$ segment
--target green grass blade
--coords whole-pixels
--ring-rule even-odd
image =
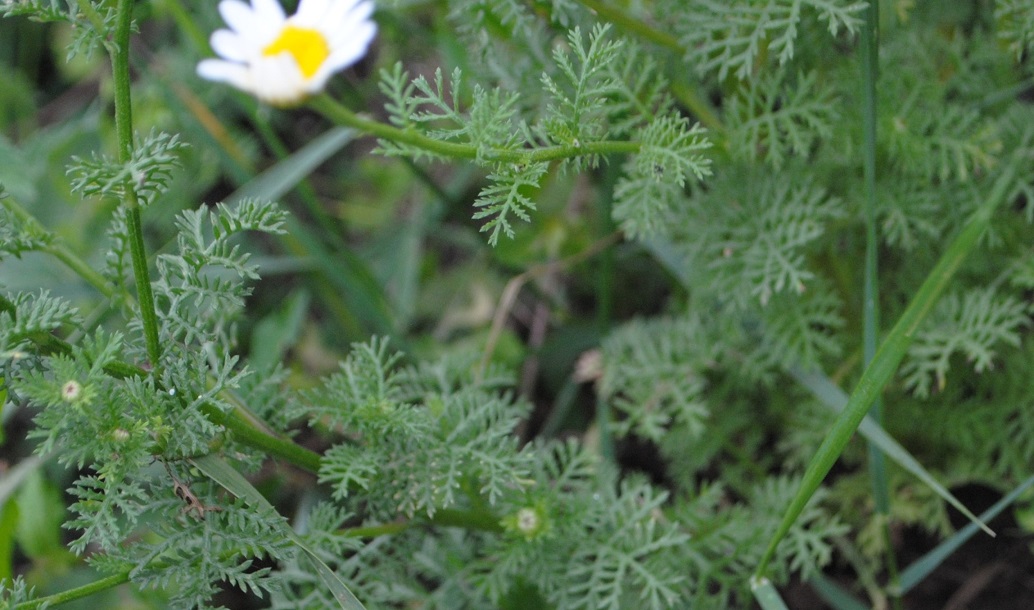
[[[751,579],[751,590],[756,600],[763,610],[788,610],[788,608],[778,592],[769,579],[762,577],[755,577]]]
[[[898,368],[920,325],[933,308],[963,262],[976,245],[987,227],[995,210],[1005,198],[1015,174],[1010,166],[997,180],[987,200],[970,217],[929,274],[878,350],[873,360],[865,369],[847,404],[807,467],[800,488],[788,507],[758,566],[757,575],[763,575],[780,542],[819,487],[871,406]]]
[[[832,608],[836,610],[868,610],[869,606],[859,601],[835,582],[826,577],[822,573],[817,573],[809,582],[817,594]]]
[[[289,192],[320,165],[354,139],[356,135],[356,131],[346,128],[333,128],[314,139],[305,146],[242,186],[227,199],[227,204],[249,197],[272,200],[278,200]]]
[[[879,2],[870,2],[864,12],[864,20],[859,37],[859,55],[861,62],[861,87],[863,139],[863,169],[864,219],[866,231],[866,243],[864,273],[863,319],[863,364],[868,365],[875,356],[880,329],[878,270],[879,233],[877,227],[877,199],[876,192],[877,170],[877,97],[879,30]],[[887,474],[885,457],[878,446],[870,440],[868,444],[868,463],[875,510],[880,516],[881,530],[885,551],[885,566],[891,583],[896,583],[898,568],[889,528],[890,499],[891,493]],[[869,415],[878,426],[883,424],[883,401],[877,397],[870,407]],[[895,600],[894,608],[901,610],[900,600]]]
[[[949,556],[977,532],[977,527],[975,523],[970,523],[961,529],[900,573],[899,589],[893,592],[897,595],[904,595],[923,580]],[[1024,492],[1034,484],[1034,475],[1026,480],[980,515],[981,520],[990,521],[1008,507]]]
[[[993,537],[995,535],[986,524],[970,511],[928,472],[911,454],[892,437],[871,417],[865,416],[857,428],[859,432],[885,455],[894,461],[905,470],[911,473],[936,492],[939,496],[966,516],[974,525]],[[795,368],[791,373],[798,382],[808,389],[824,404],[841,414],[850,398],[826,376],[818,373],[807,373]]]
[[[188,460],[207,476],[235,496],[244,500],[255,507],[271,511],[276,510],[249,481],[223,459],[213,455]],[[365,610],[364,606],[351,592],[342,580],[322,561],[312,548],[293,531],[285,522],[281,522],[282,533],[304,552],[312,562],[321,581],[328,587],[343,610]]]
[[[346,329],[357,338],[367,336],[371,331],[376,334],[390,334],[394,328],[393,317],[382,287],[364,262],[340,242],[334,249],[328,248],[315,235],[293,216],[289,216],[286,226],[286,233],[280,236],[281,242],[294,255],[310,258],[336,290],[331,290],[321,281],[315,288]],[[249,197],[270,200],[279,200],[321,164],[355,138],[356,131],[346,128],[333,128],[242,186],[225,200],[228,205]]]

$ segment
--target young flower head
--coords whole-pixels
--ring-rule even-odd
[[[270,104],[281,106],[296,104],[307,96],[321,91],[331,75],[355,63],[364,55],[376,32],[376,26],[370,18],[373,8],[371,0],[301,0],[294,15],[287,17],[277,0],[250,0],[250,5],[240,0],[223,0],[217,8],[230,29],[218,29],[211,37],[211,46],[222,59],[205,59],[198,64],[197,71],[200,76],[213,81],[226,82]]]

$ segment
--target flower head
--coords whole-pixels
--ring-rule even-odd
[[[222,0],[218,8],[229,29],[220,29],[213,33],[210,43],[221,59],[205,59],[198,64],[197,71],[201,77],[214,81],[225,82],[254,95],[262,101],[279,106],[296,104],[307,96],[321,91],[331,75],[353,64],[364,55],[376,32],[376,26],[370,18],[373,8],[371,0],[301,0],[296,13],[288,18],[276,0],[250,0],[250,5],[240,0]]]

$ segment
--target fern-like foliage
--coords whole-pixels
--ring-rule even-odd
[[[621,38],[614,37],[608,25],[598,25],[586,36],[578,26],[569,31],[566,44],[555,46],[550,67],[541,72],[542,111],[531,122],[521,116],[525,89],[519,93],[473,86],[468,107],[463,109],[462,73],[456,69],[447,83],[439,69],[431,82],[422,76],[412,80],[398,64],[393,70],[382,72],[380,87],[385,96],[390,121],[397,126],[421,134],[447,145],[440,149],[402,141],[380,140],[380,151],[388,155],[443,159],[451,154],[472,157],[488,171],[487,182],[474,203],[474,220],[484,221],[480,229],[489,234],[489,244],[496,245],[500,236],[514,237],[513,219],[529,221],[540,182],[551,169],[550,162],[534,160],[535,151],[563,149],[557,158],[561,167],[582,170],[597,166],[602,157],[590,145],[605,144],[619,137],[635,137],[638,149],[625,166],[626,174],[615,190],[615,217],[632,236],[648,235],[664,224],[666,211],[677,204],[688,179],[709,176],[709,160],[702,154],[711,145],[701,128],[675,112],[670,98],[663,91],[664,80],[655,61]]]
[[[432,390],[427,383],[419,383],[425,390],[418,396],[410,396],[405,388],[434,371],[409,370],[402,376],[391,368],[396,357],[387,354],[385,341],[355,346],[351,355],[319,391],[307,395],[309,416],[329,421],[354,436],[355,442],[339,443],[327,451],[320,469],[320,480],[333,486],[335,497],[343,500],[362,490],[361,499],[372,515],[386,519],[399,513],[411,516],[419,512],[434,516],[436,511],[469,500],[464,497],[472,489],[494,503],[507,491],[517,488],[528,467],[527,456],[518,451],[511,432],[525,407],[507,397],[484,391],[474,384]]]
[[[0,608],[14,608],[21,604],[27,603],[35,600],[35,587],[30,587],[20,575],[11,579],[6,578],[0,581]]]
[[[603,372],[598,389],[600,397],[611,405],[620,416],[614,424],[614,433],[622,435],[631,433],[658,443],[675,425],[691,438],[701,433],[709,411],[703,395],[705,387],[704,372],[714,356],[703,349],[703,332],[697,319],[660,319],[648,322],[632,321],[608,337],[602,348]]]
[[[807,181],[791,181],[787,174],[763,175],[750,179],[723,180],[713,191],[696,196],[684,225],[678,229],[689,231],[693,237],[684,241],[689,264],[707,268],[712,274],[710,280],[717,293],[737,298],[749,294],[764,306],[773,296],[786,291],[803,294],[815,274],[807,265],[806,255],[808,246],[826,233],[828,224],[844,216],[841,204],[821,187]]]
[[[422,76],[410,81],[409,75],[397,63],[392,71],[383,71],[380,87],[389,100],[385,106],[393,123],[401,127],[420,128],[436,140],[460,143],[475,143],[478,147],[478,157],[483,160],[490,149],[514,149],[523,145],[515,122],[516,104],[519,97],[516,93],[506,93],[499,89],[486,90],[480,84],[473,87],[469,109],[460,109],[460,99],[464,92],[462,87],[463,75],[459,69],[454,70],[447,86],[440,68],[436,71],[432,83]],[[381,151],[390,155],[407,155],[417,158],[435,155],[424,149],[387,140],[380,140]]]
[[[756,348],[746,355],[748,370],[763,371],[777,370],[789,363],[808,369],[819,366],[827,358],[839,356],[842,352],[842,346],[836,332],[844,326],[844,319],[842,315],[843,304],[829,286],[821,282],[815,282],[801,295],[782,293],[776,296],[761,312],[760,336],[756,337]]]
[[[129,232],[127,222],[126,208],[121,206],[113,212],[106,234],[110,245],[105,257],[105,265],[102,273],[114,286],[126,286],[129,275],[129,269],[131,253],[130,249]]]
[[[838,117],[831,87],[819,85],[817,73],[801,74],[791,79],[784,70],[775,70],[764,74],[741,85],[739,94],[729,98],[727,117],[729,133],[729,145],[737,158],[752,162],[763,159],[778,171],[790,157],[808,158],[819,142],[830,137]]]
[[[473,219],[478,220],[489,219],[481,226],[481,231],[490,233],[488,240],[491,245],[496,245],[501,234],[511,238],[515,235],[510,219],[515,217],[526,222],[530,220],[529,212],[537,208],[533,197],[539,186],[539,182],[548,170],[548,163],[530,163],[528,164],[498,164],[488,178],[490,184],[483,189],[474,203],[476,210]]]
[[[158,543],[137,545],[132,555],[126,554],[122,559],[131,560],[139,567],[130,574],[133,581],[143,588],[158,588],[174,592],[170,603],[176,608],[211,608],[210,601],[223,583],[260,597],[279,587],[281,578],[269,565],[255,566],[257,562],[281,562],[292,558],[295,551],[290,542],[278,533],[284,517],[253,509],[237,499],[217,503],[209,482],[191,485],[191,493],[207,492],[200,496],[212,504],[201,517],[193,513],[184,513],[177,519],[161,521],[155,524],[155,533],[161,537]],[[167,489],[167,499],[155,507],[165,509],[166,514],[180,509],[183,502]]]
[[[710,0],[693,0],[685,4],[673,2],[670,10],[681,17],[677,22],[677,35],[682,46],[686,51],[686,60],[702,74],[716,73],[720,81],[730,74],[740,80],[745,80],[754,73],[760,57],[771,54],[781,66],[793,59],[798,29],[807,9],[814,12],[818,19],[825,22],[832,36],[843,30],[854,33],[861,23],[859,13],[865,6],[864,2],[840,0],[771,0],[760,2],[753,0],[737,0],[729,2]]]
[[[549,100],[540,128],[543,139],[558,144],[564,144],[576,146],[601,139],[606,133],[606,100],[619,90],[610,70],[611,65],[624,45],[614,40],[607,40],[608,27],[601,25],[593,29],[586,43],[579,28],[572,30],[568,37],[568,49],[556,47],[553,54],[554,61],[563,79],[555,79],[548,74],[543,74],[543,84]],[[581,160],[585,163],[595,164],[595,159]]]
[[[994,289],[972,290],[960,295],[956,293],[944,298],[918,333],[902,369],[902,375],[908,388],[918,397],[927,397],[933,388],[944,390],[953,355],[961,353],[979,373],[994,366],[997,345],[1003,344],[1017,346],[1020,341],[1019,330],[1031,324],[1031,311],[1029,305],[1012,296],[997,294]]]
[[[781,508],[796,490],[797,483],[792,477],[773,477],[751,488],[748,503],[728,506],[728,490],[719,484],[704,486],[695,494],[681,503],[677,509],[680,520],[694,535],[695,543],[686,559],[688,565],[697,565],[699,571],[694,576],[698,579],[694,597],[688,597],[694,604],[709,607],[737,607],[747,595],[745,584],[764,548],[764,542],[778,525]],[[772,575],[778,580],[785,578],[788,565],[804,574],[811,574],[832,560],[833,540],[847,532],[847,527],[822,506],[828,497],[828,491],[820,490],[796,522],[777,550],[782,573]]]
[[[73,164],[67,172],[73,176],[72,188],[86,197],[114,197],[123,202],[131,189],[141,205],[149,205],[166,190],[172,171],[180,165],[178,153],[186,146],[177,136],[152,131],[146,138],[138,137],[130,160],[122,164],[105,155],[95,154],[89,159],[73,157]]]
[[[156,298],[165,311],[163,333],[175,343],[201,345],[212,341],[211,331],[218,330],[228,338],[226,325],[239,314],[250,291],[243,281],[258,279],[257,267],[249,262],[250,256],[234,238],[247,230],[279,234],[286,219],[284,210],[275,204],[248,199],[232,207],[220,203],[212,210],[187,210],[177,216],[175,223],[179,231],[177,239],[178,254],[161,254],[156,261],[160,277],[154,284]]]
[[[651,122],[641,133],[641,150],[625,164],[626,175],[619,180],[614,189],[614,217],[630,237],[643,238],[659,233],[671,220],[671,210],[682,205],[687,178],[701,179],[711,173],[709,160],[702,153],[711,146],[699,125],[690,126],[686,118],[662,117]]]
[[[683,546],[690,538],[670,522],[661,522],[655,512],[667,498],[647,485],[624,482],[617,491],[588,518],[589,544],[581,546],[572,559],[568,580],[570,584],[559,596],[560,607],[617,610],[637,601],[652,609],[668,608],[680,598],[681,584],[685,578],[678,566],[666,560],[669,551]]]
[[[47,339],[52,333],[65,327],[78,328],[82,322],[77,309],[64,299],[51,297],[48,291],[41,291],[37,294],[21,293],[12,296],[0,311],[0,350],[7,354],[6,357],[11,357],[9,351],[26,347],[29,342],[35,341],[47,346]]]

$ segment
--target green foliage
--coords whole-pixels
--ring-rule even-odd
[[[603,347],[603,370],[598,392],[622,417],[614,426],[615,433],[621,435],[632,433],[658,443],[672,426],[680,426],[692,438],[702,433],[709,411],[703,397],[706,384],[703,375],[714,357],[705,351],[704,333],[697,319],[672,320],[661,319],[648,322],[633,321],[609,336]]]
[[[677,208],[684,199],[683,191],[688,177],[693,176],[700,179],[710,175],[709,162],[700,152],[710,147],[710,142],[703,138],[699,125],[691,127],[685,118],[660,117],[650,122],[641,132],[641,149],[625,164],[626,175],[619,180],[614,189],[614,217],[630,237],[643,238],[659,233],[671,220],[671,210]]]
[[[8,560],[23,576],[0,587],[4,607],[78,585],[37,579],[55,555],[154,597],[154,607],[210,608],[232,587],[280,609],[341,607],[349,591],[370,608],[642,609],[747,607],[750,582],[835,417],[794,382],[806,370],[848,388],[862,375],[866,338],[879,340],[886,329],[865,328],[863,261],[871,238],[879,263],[879,307],[887,328],[918,292],[939,253],[1005,175],[1004,198],[971,258],[960,262],[955,284],[917,329],[901,369],[885,389],[885,430],[947,486],[974,481],[1005,490],[1029,475],[1034,449],[1030,289],[1034,287],[1034,109],[1029,100],[1032,9],[1024,2],[976,3],[964,18],[905,1],[881,18],[874,150],[865,150],[857,39],[866,3],[847,0],[597,2],[593,0],[459,0],[378,4],[379,52],[336,79],[303,110],[269,109],[192,76],[207,33],[218,26],[214,7],[193,13],[178,1],[133,10],[153,35],[144,46],[117,47],[131,3],[35,1],[0,4],[0,14],[65,24],[38,51],[129,53],[134,78],[110,80],[122,122],[131,91],[139,136],[112,129],[108,80],[88,112],[28,61],[15,82],[44,109],[5,141],[10,198],[0,189],[0,385],[4,418],[32,431],[3,437],[0,459],[14,464],[32,452],[57,458],[44,488],[22,487],[48,503],[20,526],[48,530]],[[833,572],[886,605],[885,561],[896,549],[883,524],[948,533],[947,510],[938,496],[901,472],[890,472],[888,515],[875,513],[862,444],[848,444],[834,479],[820,488],[773,550],[768,575],[777,587]],[[875,158],[875,209],[866,209],[864,162]],[[62,80],[98,79],[93,64],[56,69]],[[59,514],[71,536],[68,553],[52,536]],[[378,138],[374,157],[355,141],[361,131]]]
[[[569,32],[567,44],[554,46],[551,67],[541,73],[544,111],[530,119],[521,115],[525,93],[489,90],[475,84],[467,111],[460,109],[462,72],[455,70],[447,87],[440,69],[436,71],[433,84],[421,76],[409,82],[407,73],[397,63],[392,71],[382,71],[380,89],[388,98],[386,105],[392,124],[428,136],[436,142],[416,144],[380,139],[382,153],[416,159],[454,155],[471,156],[488,171],[488,182],[475,201],[473,220],[486,220],[480,230],[489,233],[489,244],[496,245],[501,234],[514,238],[513,217],[530,222],[537,192],[552,159],[580,171],[598,166],[603,151],[630,149],[636,153],[625,166],[627,174],[615,191],[617,217],[631,235],[645,235],[655,231],[691,176],[699,180],[709,174],[709,160],[701,153],[712,145],[701,128],[673,111],[670,98],[662,92],[664,81],[653,60],[622,38],[613,38],[609,26],[597,25],[586,38],[577,26]],[[628,143],[609,139],[634,135],[638,138]]]
[[[125,163],[119,163],[105,155],[94,154],[90,160],[73,157],[73,164],[68,171],[73,176],[72,189],[79,192],[85,197],[111,197],[124,201],[131,189],[143,207],[149,205],[168,188],[168,182],[173,171],[180,166],[177,155],[186,146],[177,136],[153,132],[145,138],[138,139],[134,146],[131,159]]]
[[[719,80],[731,75],[740,80],[745,80],[755,73],[757,62],[761,57],[771,55],[783,66],[794,58],[798,29],[805,14],[825,23],[830,34],[835,36],[842,30],[855,33],[861,22],[858,13],[865,7],[865,3],[840,0],[779,0],[768,2],[756,2],[752,0],[737,0],[733,2],[718,2],[711,0],[693,0],[678,13],[677,30],[680,44],[686,51],[685,60],[701,74],[717,73]]]
[[[388,357],[384,341],[358,347],[319,391],[307,396],[307,416],[350,432],[355,442],[337,444],[325,454],[320,471],[320,481],[331,485],[335,497],[342,500],[356,493],[373,517],[387,520],[397,513],[411,516],[421,511],[432,517],[436,511],[454,506],[464,495],[475,493],[494,504],[505,493],[519,488],[527,470],[529,457],[519,450],[511,433],[525,409],[493,391],[494,384],[479,384],[466,376],[443,383],[436,370],[426,367],[394,373],[390,366],[399,356]]]
[[[1031,324],[1029,305],[1013,297],[996,295],[994,290],[986,289],[947,296],[937,307],[918,334],[915,342],[909,351],[909,359],[901,369],[907,387],[920,397],[928,397],[932,387],[943,391],[952,355],[961,353],[978,373],[993,368],[996,355],[995,347],[1001,344],[1018,346],[1020,342],[1020,330]]]
[[[746,82],[738,95],[730,97],[728,111],[729,145],[737,158],[752,162],[763,158],[777,170],[791,157],[808,157],[816,145],[832,136],[832,127],[839,117],[834,103],[832,89],[818,85],[818,75],[814,72],[789,79],[783,69]]]

